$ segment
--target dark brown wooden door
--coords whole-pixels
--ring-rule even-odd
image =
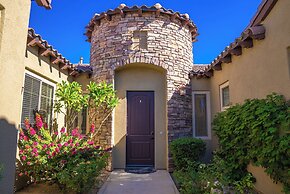
[[[134,165],[138,166],[139,165],[154,165],[154,130],[155,132],[154,125],[154,92],[127,92],[127,133],[126,162],[127,166]]]

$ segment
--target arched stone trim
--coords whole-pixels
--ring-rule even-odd
[[[125,59],[120,59],[115,62],[115,64],[112,69],[115,70],[119,68],[128,64],[136,63],[140,63],[151,64],[156,66],[161,67],[166,70],[167,70],[167,66],[164,62],[159,60],[158,58],[146,56],[135,56]]]

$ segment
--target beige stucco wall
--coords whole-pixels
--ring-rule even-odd
[[[50,63],[49,57],[43,57],[38,55],[38,47],[28,47],[26,52],[26,56],[24,62],[24,67],[26,71],[31,72],[41,77],[42,78],[51,82],[52,82],[56,87],[57,83],[61,83],[63,81],[72,81],[72,77],[68,77],[68,70],[61,70],[58,65],[57,65]],[[63,125],[64,127],[64,115],[60,113],[61,114],[54,113],[53,118],[56,118],[58,122],[59,130]],[[24,84],[24,77],[22,81],[22,87]],[[21,115],[21,110],[20,112],[20,117]],[[55,95],[55,90],[54,93]],[[22,98],[21,101],[22,103]]]
[[[3,177],[0,182],[0,193],[13,193],[13,188],[15,176],[14,175],[15,169],[17,132],[17,128],[20,121],[21,103],[21,93],[23,78],[23,66],[26,44],[28,23],[31,0],[1,0],[0,3],[1,16],[0,23],[0,161],[4,166]]]
[[[113,152],[113,168],[125,168],[126,160],[126,142],[127,120],[126,122],[127,114],[127,106],[126,91],[154,91],[155,101],[155,168],[160,169],[167,169],[167,157],[168,153],[167,148],[167,125],[166,102],[166,71],[159,67],[155,67],[149,64],[131,64],[119,69],[115,71],[115,89],[117,90],[117,94],[120,99],[120,103],[115,109],[113,119],[114,124],[113,127],[113,143],[114,147]]]
[[[290,18],[290,0],[280,0],[273,9],[263,23],[266,29],[266,39],[259,41],[254,41],[254,47],[252,48],[242,50],[243,54],[240,56],[232,56],[232,63],[227,64],[223,63],[222,66],[222,71],[214,71],[214,76],[206,80],[200,80],[192,79],[192,86],[193,90],[198,90],[209,87],[211,92],[211,101],[212,119],[217,112],[221,111],[220,104],[219,86],[229,80],[230,96],[230,100],[231,104],[242,103],[245,99],[254,98],[263,98],[274,92],[284,95],[289,101],[290,97],[290,66],[289,49],[288,49],[290,45],[290,24],[288,18]],[[280,184],[274,184],[267,180],[266,175],[261,168],[249,167],[249,170],[255,175],[257,175],[257,180],[256,189],[266,194],[272,194],[274,189],[276,194],[282,189]],[[216,137],[213,136],[212,144],[214,150],[217,146],[217,142]],[[203,84],[203,87],[200,85],[196,87],[197,83]],[[203,82],[209,82],[206,84]]]
[[[4,9],[1,12],[1,20],[0,28],[1,32],[0,53],[0,86],[1,90],[0,101],[0,117],[5,119],[16,126],[19,124],[20,118],[19,114],[21,105],[21,91],[23,79],[23,64],[25,52],[27,35],[29,15],[30,11],[30,0],[17,0],[13,1],[9,0],[1,0],[0,4],[1,4]],[[5,91],[5,95],[1,95],[4,93]]]

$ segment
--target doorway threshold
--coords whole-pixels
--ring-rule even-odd
[[[151,165],[127,165],[125,169],[125,172],[129,173],[140,174],[145,174],[152,173],[156,172],[156,169]]]

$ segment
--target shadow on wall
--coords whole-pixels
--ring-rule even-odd
[[[16,155],[17,147],[17,137],[18,131],[14,124],[10,124],[6,119],[0,118],[0,163],[3,164],[4,169],[3,171],[2,178],[0,181],[0,193],[6,194],[14,193],[15,170]]]
[[[178,138],[187,137],[193,137],[193,119],[192,98],[192,93],[191,84],[186,84],[183,89],[184,89],[185,94],[181,95],[182,91],[177,89],[173,94],[169,101],[168,102],[168,141],[169,143]],[[212,140],[204,140],[206,144],[206,151],[204,156],[201,161],[208,163],[212,158]],[[169,170],[171,170],[173,166],[172,156],[169,149]]]
[[[184,137],[191,137],[193,136],[192,129],[192,93],[191,86],[190,84],[186,84],[181,88],[178,89],[178,86],[176,86],[177,89],[176,89],[167,103],[168,115],[168,144],[170,144],[173,140]],[[169,167],[169,171],[173,171],[173,162],[171,153],[169,148],[168,147],[169,151],[168,153],[169,155],[169,159],[168,163]]]

